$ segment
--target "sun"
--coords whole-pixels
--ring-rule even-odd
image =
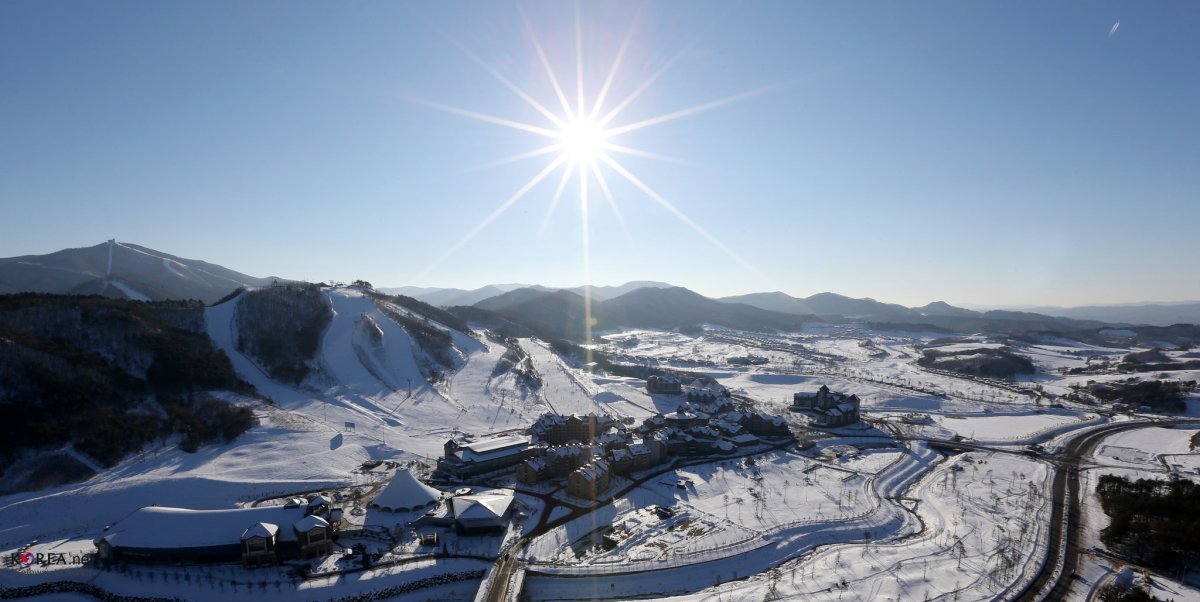
[[[687,162],[616,142],[636,131],[708,111],[762,94],[779,86],[768,86],[630,122],[622,122],[621,115],[689,50],[691,43],[661,63],[658,69],[643,77],[619,76],[642,11],[635,14],[611,62],[602,86],[586,90],[583,31],[580,9],[576,3],[575,26],[574,86],[560,78],[537,34],[518,4],[527,38],[554,94],[544,103],[452,37],[449,41],[543,118],[539,123],[530,123],[408,96],[404,99],[445,112],[531,134],[542,140],[542,146],[480,166],[487,168],[533,159],[550,157],[543,168],[416,276],[421,280],[555,172],[562,172],[542,221],[539,236],[545,231],[571,180],[577,182],[583,248],[583,281],[590,287],[590,240],[592,197],[597,195],[610,207],[621,229],[632,240],[615,197],[624,193],[613,190],[608,181],[611,176],[624,181],[751,272],[762,275],[760,271],[633,173],[620,159],[630,157],[675,163]],[[633,88],[619,99],[609,97],[619,79],[631,83]]]
[[[601,124],[598,120],[585,117],[569,120],[558,132],[561,148],[561,156],[568,161],[581,165],[590,166],[603,158],[610,134]]]

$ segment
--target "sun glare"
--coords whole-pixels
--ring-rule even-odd
[[[560,110],[553,110],[532,96],[524,89],[456,40],[449,39],[479,66],[545,118],[545,124],[527,123],[411,97],[407,100],[450,113],[536,135],[548,143],[532,150],[498,160],[482,167],[492,167],[550,155],[549,163],[425,269],[417,278],[424,278],[445,259],[460,249],[555,171],[563,170],[538,233],[546,230],[549,220],[567,189],[570,179],[577,182],[582,221],[581,239],[584,246],[584,283],[590,286],[590,225],[589,180],[593,180],[622,228],[629,233],[606,175],[617,175],[754,274],[759,271],[622,165],[620,158],[629,156],[676,163],[682,161],[616,142],[620,138],[638,130],[704,112],[767,92],[769,87],[711,101],[630,123],[616,123],[625,110],[688,51],[690,44],[668,59],[652,74],[634,83],[633,90],[609,108],[608,101],[637,25],[639,10],[620,44],[602,85],[592,95],[585,88],[582,23],[577,4],[575,28],[574,87],[563,86],[537,34],[518,5],[529,42],[552,88]],[[573,87],[574,99],[567,93]]]
[[[603,155],[609,134],[596,120],[584,118],[570,121],[560,131],[560,137],[562,148],[562,153],[565,158],[578,164],[591,165],[600,159]]]

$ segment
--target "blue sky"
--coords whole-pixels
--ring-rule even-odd
[[[826,290],[915,305],[938,299],[967,304],[1073,304],[1200,299],[1200,193],[1200,5],[1190,2],[867,3],[791,2],[716,3],[712,2],[580,3],[585,98],[594,101],[636,13],[641,12],[605,105],[610,108],[666,66],[666,70],[612,122],[619,126],[754,91],[739,100],[614,137],[613,141],[680,161],[609,154],[708,234],[702,234],[606,166],[605,175],[622,219],[589,184],[590,274],[598,285],[645,278],[668,281],[714,296],[774,289],[802,296]],[[544,137],[431,107],[429,102],[553,129],[552,123],[485,69],[480,62],[549,109],[562,110],[520,18],[522,8],[571,102],[575,92],[576,3],[21,2],[9,0],[0,11],[0,256],[43,253],[115,238],[253,273],[315,280],[364,278],[377,284],[475,287],[491,282],[583,283],[582,211],[577,182],[569,183],[555,211],[546,217],[561,172],[553,173],[462,246],[463,237],[558,155],[553,154],[488,168],[487,163],[545,145]]]

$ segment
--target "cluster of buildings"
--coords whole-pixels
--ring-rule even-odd
[[[696,456],[734,453],[738,448],[759,444],[763,438],[785,438],[793,436],[784,418],[755,411],[736,411],[727,392],[702,389],[685,390],[679,389],[686,401],[674,412],[655,415],[635,427],[607,416],[589,414],[585,416],[545,414],[532,426],[531,456],[517,466],[517,480],[530,485],[565,478],[568,494],[594,500],[610,487],[613,474],[624,475],[644,470],[660,464],[675,456]],[[662,377],[646,386],[660,388],[679,383],[672,377]]]
[[[582,416],[547,413],[542,415],[530,429],[535,444],[533,457],[523,462],[517,469],[517,480],[530,485],[557,479],[566,479],[568,493],[579,498],[594,499],[610,488],[613,473],[625,474],[657,464],[663,460],[661,450],[645,442],[636,442],[627,424],[605,415],[589,414]]]
[[[449,439],[444,445],[444,454],[437,464],[436,475],[460,480],[511,467],[531,457],[534,451],[530,449],[530,440],[528,436],[512,435],[475,440],[469,437]]]
[[[685,399],[676,411],[651,417],[639,425],[596,414],[576,415],[543,414],[531,427],[528,436],[512,435],[484,439],[456,438],[445,442],[443,457],[438,461],[437,475],[445,478],[466,479],[515,467],[518,482],[531,485],[565,479],[568,493],[579,498],[596,499],[609,489],[614,475],[624,475],[648,469],[676,456],[702,456],[734,453],[737,449],[758,444],[764,438],[792,438],[792,433],[786,419],[757,411],[736,411],[727,389],[686,386],[674,375],[650,375],[645,386],[650,393],[680,395]]]
[[[292,498],[276,505],[226,509],[204,510],[156,506],[143,507],[106,529],[95,542],[98,560],[109,565],[118,562],[177,563],[241,562],[246,567],[274,565],[284,561],[317,558],[332,554],[338,535],[354,537],[356,529],[343,521],[343,510],[334,507],[329,495],[320,494],[307,498]],[[506,529],[514,511],[515,497],[511,491],[497,490],[474,493],[465,488],[453,494],[445,493],[422,482],[406,469],[400,468],[369,502],[370,510],[391,513],[420,513],[419,517],[408,524],[452,527],[464,534],[497,532]]]
[[[737,411],[728,397],[718,397],[713,400],[699,403],[685,402],[674,412],[656,415],[647,419],[637,430],[645,437],[661,442],[667,455],[678,456],[688,456],[729,453],[738,448],[757,444],[764,438],[790,438],[792,434],[788,423],[781,417],[768,414],[759,410]]]
[[[332,508],[330,499],[323,494],[306,499],[295,498],[282,505],[234,509],[202,510],[154,506],[143,507],[110,527],[95,542],[99,559],[106,563],[121,561],[150,562],[227,562],[240,560],[244,566],[271,565],[287,559],[307,559],[331,554],[337,525],[340,521],[340,510]]]
[[[859,422],[861,401],[857,396],[831,391],[827,386],[823,385],[815,392],[798,392],[793,395],[793,402],[790,407],[791,411],[804,412],[810,415],[811,422],[818,427],[832,428],[845,426]]]

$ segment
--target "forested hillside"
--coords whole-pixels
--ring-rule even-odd
[[[20,454],[70,445],[102,465],[111,465],[151,441],[179,434],[182,448],[192,451],[207,440],[233,439],[251,425],[251,412],[208,395],[212,391],[250,392],[249,387],[237,378],[226,355],[214,349],[203,330],[203,306],[197,302],[171,301],[146,303],[93,296],[83,297],[31,293],[0,296],[0,420],[7,434],[0,443],[0,456],[7,471]]]

